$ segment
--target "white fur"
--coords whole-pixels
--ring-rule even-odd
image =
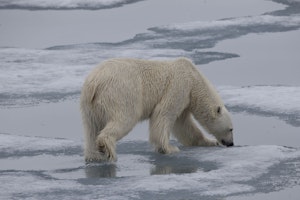
[[[86,161],[99,161],[103,160],[116,161],[116,154],[115,150],[116,142],[129,133],[136,124],[138,122],[145,119],[150,119],[150,141],[159,153],[170,153],[180,151],[177,147],[169,144],[169,139],[171,132],[183,145],[190,146],[194,145],[205,146],[211,146],[218,145],[217,141],[210,140],[205,137],[195,123],[192,116],[210,133],[214,135],[218,141],[232,142],[232,125],[229,114],[219,96],[215,90],[208,81],[195,67],[190,61],[184,58],[171,61],[151,61],[131,59],[114,59],[106,61],[94,69],[87,78],[83,86],[81,97],[81,108],[83,123],[85,130],[85,157]]]

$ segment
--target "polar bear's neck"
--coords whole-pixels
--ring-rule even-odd
[[[199,73],[194,74],[194,82],[191,93],[191,110],[195,118],[199,121],[203,121],[209,122],[213,121],[216,117],[216,110],[218,106],[222,106],[224,105],[221,99],[216,90],[210,82],[206,79],[202,73],[198,71]]]

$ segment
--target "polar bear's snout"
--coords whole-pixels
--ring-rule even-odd
[[[234,146],[234,145],[233,141],[229,141],[221,140],[222,145],[229,147]]]
[[[233,137],[233,131],[232,127],[226,135],[228,136],[224,138],[224,136],[221,140],[221,144],[228,147],[234,146]]]

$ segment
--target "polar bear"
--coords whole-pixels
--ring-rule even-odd
[[[206,78],[199,72],[191,61],[185,58],[180,58],[175,60],[161,61],[154,61],[123,58],[118,58],[105,61],[97,67],[87,76],[81,92],[80,104],[85,134],[85,147],[84,152],[86,161],[116,161],[116,142],[128,134],[137,123],[142,120],[149,119],[150,142],[154,145],[157,152],[167,154],[179,151],[178,147],[169,144],[169,140],[171,132],[177,138],[179,142],[186,146],[214,146],[218,145],[233,146],[233,128],[230,116],[221,99],[214,88]],[[207,139],[194,122],[197,122],[209,133],[213,135],[217,140]]]

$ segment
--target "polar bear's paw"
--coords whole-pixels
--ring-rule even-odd
[[[217,140],[213,139],[204,138],[203,140],[199,141],[199,146],[220,146],[220,144]]]
[[[113,140],[109,137],[103,137],[99,136],[97,139],[96,143],[97,143],[98,150],[102,156],[103,158],[103,160],[112,161],[116,161],[117,159],[115,149],[115,144],[114,140]]]
[[[101,154],[97,151],[90,150],[86,150],[85,153],[85,162],[88,163],[100,162],[104,160],[105,160]]]
[[[162,154],[166,154],[175,153],[180,151],[178,147],[177,146],[169,145],[165,147],[160,147],[156,149],[157,152]]]

